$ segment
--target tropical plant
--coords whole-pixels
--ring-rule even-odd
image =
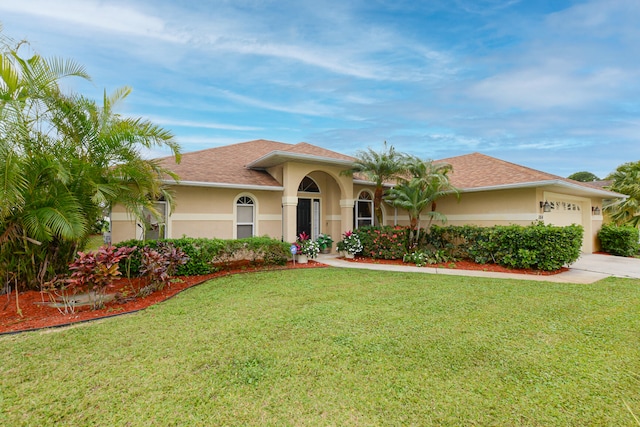
[[[84,246],[96,221],[104,216],[104,211],[116,203],[121,203],[142,220],[143,208],[155,213],[153,202],[161,197],[171,201],[170,195],[162,185],[162,178],[173,175],[153,161],[144,160],[139,152],[141,147],[166,146],[179,158],[179,147],[170,133],[144,120],[122,117],[114,112],[113,107],[130,93],[130,88],[119,89],[110,98],[105,94],[102,105],[78,95],[63,95],[58,84],[61,78],[73,76],[89,79],[83,68],[71,61],[44,58],[36,54],[24,59],[20,54],[20,44],[13,48],[6,41],[2,46],[0,65],[0,185],[0,269],[5,282],[13,280],[23,287],[33,288],[66,271],[67,265]]]
[[[616,192],[627,195],[627,199],[618,199],[612,200],[605,204],[604,209],[614,223],[618,225],[624,225],[634,227],[640,227],[640,161],[626,163],[620,166],[611,174],[605,179],[613,181],[609,189]]]
[[[342,172],[347,175],[362,174],[366,180],[372,181],[375,185],[374,200],[373,198],[374,211],[377,224],[382,225],[382,204],[384,193],[384,185],[396,179],[403,171],[405,155],[396,151],[393,146],[388,146],[385,140],[382,152],[377,152],[370,148],[365,151],[359,151],[356,155],[356,159],[350,169]]]
[[[166,285],[170,283],[172,277],[179,266],[184,265],[189,261],[189,257],[180,249],[169,243],[164,242],[160,242],[160,244],[154,249],[147,246],[142,249],[142,254],[140,272],[142,276],[147,278],[148,284],[140,290],[140,294],[145,296],[155,291],[163,289]]]
[[[104,299],[107,288],[111,286],[114,280],[120,276],[119,265],[120,260],[127,257],[135,248],[107,246],[103,246],[97,250],[99,251],[87,253],[79,252],[77,258],[68,266],[72,273],[68,284],[77,290],[88,291],[90,295],[93,299],[92,304],[94,309],[98,309],[104,307]]]
[[[409,157],[405,167],[410,177],[400,179],[398,184],[389,190],[385,200],[392,205],[407,210],[410,221],[410,246],[415,246],[419,239],[421,215],[425,209],[430,208],[426,214],[429,219],[428,228],[434,219],[445,222],[447,217],[436,210],[436,200],[448,194],[460,195],[458,191],[450,182],[448,174],[452,169],[451,165],[444,163],[435,163],[430,160],[425,161],[415,157]]]
[[[354,255],[361,252],[363,250],[363,246],[359,237],[357,234],[351,231],[347,231],[343,234],[343,238],[341,242],[339,242],[339,248],[344,251]]]
[[[321,251],[322,250],[326,250],[331,249],[332,243],[333,245],[333,240],[331,236],[327,234],[321,233],[316,240]]]

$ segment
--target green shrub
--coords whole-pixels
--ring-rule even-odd
[[[435,248],[447,251],[451,257],[462,259],[470,259],[482,264],[496,261],[491,258],[492,248],[490,242],[494,227],[480,227],[472,225],[456,226],[441,226],[433,225],[429,231],[428,236],[428,244]]]
[[[155,249],[164,242],[172,244],[176,248],[181,249],[189,258],[187,263],[177,267],[175,274],[181,276],[188,276],[209,274],[240,261],[259,262],[265,265],[284,265],[290,255],[288,244],[268,237],[256,237],[234,240],[196,238],[184,237],[179,239],[166,239],[145,241],[131,240],[120,242],[115,246],[138,246],[137,250],[132,253],[128,260],[121,262],[121,271],[130,277],[136,277],[140,275],[142,252],[143,247]]]
[[[467,258],[479,263],[495,263],[511,268],[528,268],[548,271],[552,271],[574,262],[578,259],[582,243],[583,229],[580,225],[561,227],[537,223],[530,226],[522,226],[516,225],[487,227],[465,226],[451,226],[443,227],[433,226],[430,232],[430,240],[436,248],[449,250],[453,254],[461,258]]]
[[[617,226],[613,224],[604,224],[597,234],[601,244],[602,250],[613,255],[624,256],[633,256],[637,254],[640,249],[639,244],[639,231],[637,228],[626,226]]]

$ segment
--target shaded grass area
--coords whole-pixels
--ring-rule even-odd
[[[255,273],[220,278],[183,293],[173,299],[139,313],[76,327],[0,338],[0,354],[5,365],[0,381],[0,425],[504,425],[632,425],[633,420],[623,401],[640,414],[640,327],[640,293],[638,280],[609,279],[590,285],[578,285],[328,268],[324,269]]]

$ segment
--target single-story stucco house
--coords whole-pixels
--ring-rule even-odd
[[[256,140],[183,154],[181,164],[175,164],[173,157],[160,159],[164,166],[174,171],[180,178],[179,182],[167,181],[175,195],[176,208],[170,213],[165,202],[160,200],[156,206],[164,213],[163,218],[151,218],[150,227],[138,223],[120,206],[115,206],[110,214],[113,243],[128,239],[197,237],[230,239],[266,235],[292,243],[302,230],[314,237],[325,232],[338,241],[343,232],[373,223],[373,183],[340,174],[350,167],[355,158],[306,143],[290,144],[265,140]],[[460,200],[452,195],[438,201],[437,210],[446,215],[450,225],[474,224],[483,226],[515,224],[528,225],[537,220],[556,225],[581,224],[584,228],[583,252],[590,253],[597,250],[596,234],[602,224],[602,200],[625,196],[591,185],[571,180],[477,153],[442,159],[453,166],[451,181],[460,191]],[[407,225],[409,219],[407,213],[383,203],[383,222],[387,225]]]

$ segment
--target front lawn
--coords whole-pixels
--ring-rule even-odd
[[[624,402],[640,415],[640,289],[638,281],[611,278],[591,285],[580,285],[327,268],[243,274],[216,279],[142,312],[69,328],[0,337],[0,355],[4,367],[0,382],[0,425],[104,425],[157,426],[180,425],[498,425],[503,426],[634,425],[633,419]]]

